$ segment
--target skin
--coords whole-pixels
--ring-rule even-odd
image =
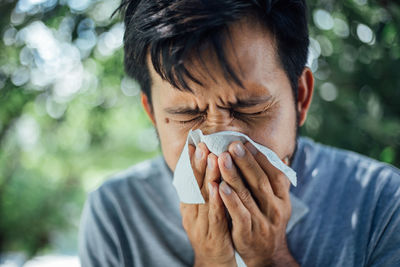
[[[255,21],[243,19],[229,26],[232,41],[225,44],[226,56],[246,88],[239,87],[231,81],[227,81],[212,50],[206,50],[202,56],[204,66],[196,59],[191,60],[188,67],[203,83],[203,87],[194,83],[189,83],[194,93],[180,91],[174,88],[157,74],[149,62],[152,85],[152,106],[146,96],[142,94],[142,104],[158,132],[163,154],[169,168],[173,171],[181,153],[190,129],[200,129],[206,134],[227,130],[237,131],[246,134],[256,142],[271,148],[287,165],[292,157],[296,146],[296,128],[304,124],[313,93],[313,76],[309,69],[305,68],[298,82],[298,100],[294,100],[289,80],[277,57],[275,41],[269,31]],[[248,143],[233,142],[227,151],[218,157],[209,152],[205,144],[198,145],[197,149],[190,145],[189,150],[193,170],[206,202],[198,205],[180,203],[183,225],[195,252],[195,266],[235,266],[234,247],[248,266],[298,266],[287,247],[285,229],[291,214],[289,194],[290,183],[285,176],[272,166],[264,156]],[[232,228],[229,228],[225,208],[232,219]],[[298,115],[298,126],[296,120],[296,111]]]

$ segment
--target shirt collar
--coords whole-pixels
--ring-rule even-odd
[[[309,208],[306,203],[305,203],[300,199],[290,192],[290,198],[292,209],[292,213],[286,228],[286,234],[288,234],[299,221],[309,212]]]

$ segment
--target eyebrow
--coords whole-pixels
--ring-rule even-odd
[[[204,113],[205,111],[206,110],[201,111],[198,107],[194,108],[186,107],[172,107],[168,108],[165,108],[164,111],[170,114],[177,115],[181,114],[190,115],[196,115],[200,113]]]
[[[247,99],[238,99],[236,103],[229,103],[228,108],[245,108],[255,106],[261,104],[268,103],[266,102],[271,102],[273,99],[272,95],[267,95],[269,96],[259,97],[255,97]],[[218,106],[221,108],[225,108],[227,107],[222,107]]]
[[[223,107],[224,106],[217,106],[222,109],[242,108],[246,108],[255,106],[260,104],[264,104],[272,101],[273,97],[270,95],[263,97],[255,97],[247,99],[239,99],[234,103],[228,103],[228,105]],[[197,115],[203,113],[205,113],[208,107],[207,106],[205,110],[201,110],[197,107],[195,108],[187,107],[168,107],[170,108],[165,108],[164,111],[170,114],[175,115]]]

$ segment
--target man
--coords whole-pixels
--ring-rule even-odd
[[[80,240],[80,255],[83,266],[236,266],[235,249],[247,266],[400,266],[400,171],[357,154],[327,147],[297,136],[298,128],[304,124],[311,101],[313,90],[313,77],[309,68],[305,67],[308,48],[308,35],[305,0],[254,1],[226,0],[211,1],[201,0],[139,0],[124,2],[126,31],[124,40],[126,72],[140,83],[142,90],[142,103],[159,136],[162,152],[162,157],[137,165],[108,181],[90,195],[83,213]],[[256,142],[269,148],[297,172],[298,187],[291,187],[283,174],[276,169],[249,143],[233,142],[227,151],[219,156],[210,153],[206,145],[190,146],[189,152],[193,170],[206,204],[181,204],[172,183],[172,176],[190,129],[200,129],[206,134],[229,130],[244,133]]]

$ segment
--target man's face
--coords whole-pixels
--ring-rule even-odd
[[[152,109],[146,109],[158,132],[163,154],[170,169],[174,171],[190,129],[201,129],[204,134],[208,134],[228,130],[244,133],[256,142],[268,147],[274,151],[282,159],[291,158],[294,152],[296,143],[296,108],[300,106],[293,98],[292,90],[288,77],[278,61],[274,42],[271,34],[259,24],[242,20],[230,28],[232,41],[225,44],[225,50],[228,60],[243,83],[244,88],[226,80],[214,53],[206,51],[202,58],[208,71],[204,69],[198,61],[194,60],[188,68],[202,82],[203,86],[192,83],[188,83],[194,93],[180,91],[174,88],[167,82],[161,79],[149,63],[152,82]]]

